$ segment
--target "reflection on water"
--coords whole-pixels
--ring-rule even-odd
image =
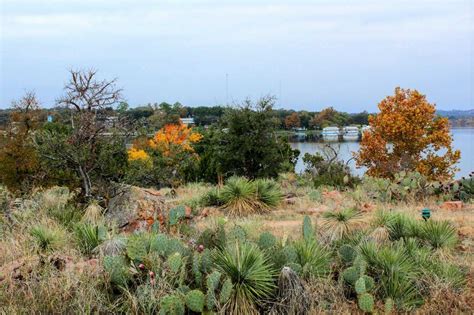
[[[460,170],[456,174],[456,178],[461,178],[462,176],[466,176],[472,171],[474,171],[474,128],[460,128],[451,130],[453,137],[453,148],[461,150],[461,158],[457,166]],[[302,172],[304,169],[304,165],[302,159],[305,153],[310,153],[321,152],[324,144],[322,143],[308,142],[300,142],[298,143],[291,143],[292,148],[298,149],[301,152],[296,167],[296,172]],[[358,151],[359,147],[359,142],[344,142],[342,143],[334,143],[335,147],[339,149],[339,156],[342,160],[347,161],[352,157],[352,152]],[[364,169],[359,169],[355,167],[355,161],[351,159],[348,164],[356,175],[363,175],[365,171]]]

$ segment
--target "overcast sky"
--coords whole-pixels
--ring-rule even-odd
[[[44,106],[49,107],[60,94],[70,68],[97,68],[101,78],[117,77],[129,104],[135,106],[151,102],[180,102],[188,106],[226,104],[226,72],[228,76],[228,102],[237,102],[247,97],[254,99],[267,94],[278,96],[277,107],[316,110],[329,106],[349,112],[374,111],[379,100],[391,93],[396,86],[418,89],[441,109],[474,109],[474,43],[474,0],[432,1],[359,1],[351,0],[307,1],[289,0],[285,1],[169,0],[1,0],[1,32],[0,107],[4,108],[27,90],[35,90]]]

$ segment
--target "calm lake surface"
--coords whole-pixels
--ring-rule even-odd
[[[457,166],[460,170],[456,174],[456,178],[461,178],[462,176],[466,176],[472,171],[474,171],[474,128],[457,128],[451,130],[453,138],[453,148],[461,150],[461,158]],[[308,142],[295,142],[291,144],[292,148],[300,150],[300,155],[296,167],[296,172],[302,172],[304,169],[304,165],[302,159],[305,153],[309,153],[313,154],[322,150],[324,143]],[[349,160],[352,156],[352,152],[358,151],[359,147],[359,142],[342,142],[333,144],[336,150],[339,150],[339,158],[345,161]],[[354,160],[350,160],[349,164],[354,173],[358,175],[363,175],[366,170],[356,168]]]

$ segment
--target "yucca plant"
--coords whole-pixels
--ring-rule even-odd
[[[273,208],[277,207],[283,199],[283,195],[281,189],[279,185],[276,181],[269,179],[256,179],[254,183],[256,191],[256,200],[260,203],[262,207]]]
[[[86,255],[91,255],[93,250],[105,240],[107,232],[105,227],[93,224],[87,223],[79,223],[75,225],[74,232],[77,242],[82,253]]]
[[[430,246],[435,249],[441,249],[439,248],[448,249],[453,248],[457,242],[457,235],[455,229],[449,221],[436,221],[430,220],[426,222],[421,224],[420,231],[420,237]]]
[[[409,216],[405,214],[401,213],[395,213],[390,215],[391,217],[387,222],[388,224],[389,238],[393,241],[401,239],[407,239],[413,237],[418,237],[420,233],[420,222]]]
[[[44,251],[50,251],[56,249],[64,238],[64,233],[59,229],[45,226],[41,224],[35,226],[30,229],[30,234],[33,238],[39,250]]]
[[[241,177],[231,177],[220,191],[220,198],[223,202],[223,206],[229,215],[238,216],[244,216],[259,212],[261,208],[256,199],[256,189],[253,183],[245,178]]]
[[[370,234],[371,238],[378,242],[386,242],[389,238],[389,227],[393,220],[393,215],[389,212],[385,210],[377,210],[371,223],[373,230]]]
[[[416,282],[421,273],[421,269],[414,262],[406,252],[402,246],[393,245],[387,246],[378,246],[372,242],[367,242],[360,245],[360,252],[363,258],[368,264],[367,272],[374,277],[380,288],[378,292],[382,298],[389,298],[393,299],[398,308],[408,310],[412,309],[422,304],[423,300],[417,287]]]
[[[361,213],[357,210],[353,208],[348,208],[338,211],[328,211],[323,213],[322,229],[323,229],[325,233],[331,240],[335,240],[340,239],[345,236],[361,223]]]
[[[317,277],[321,277],[327,275],[330,271],[330,252],[325,248],[318,244],[315,239],[311,239],[307,240],[301,239],[294,243],[294,247],[296,251],[298,264],[302,266],[302,276],[307,279]]]
[[[226,313],[237,314],[258,314],[257,308],[258,302],[269,297],[275,288],[274,282],[276,275],[272,269],[272,265],[262,251],[253,244],[247,242],[243,243],[236,242],[219,251],[213,252],[213,259],[216,269],[226,277],[230,279],[234,288],[232,295],[229,301],[224,307]]]

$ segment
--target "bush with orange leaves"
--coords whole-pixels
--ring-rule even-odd
[[[203,136],[183,124],[168,124],[161,129],[150,139],[137,139],[128,151],[128,157],[130,165],[129,182],[142,185],[147,185],[159,187],[164,186],[175,186],[180,184],[185,181],[189,170],[193,168],[199,157],[194,150],[193,145],[201,140]]]
[[[444,180],[452,177],[456,169],[454,165],[460,158],[460,151],[451,149],[452,139],[450,134],[448,119],[437,116],[435,106],[427,101],[424,95],[415,90],[397,88],[393,96],[388,96],[377,105],[381,113],[369,117],[370,130],[364,132],[359,152],[355,154],[357,165],[367,167],[367,174],[371,176],[391,178],[400,171],[417,171],[431,180]]]

